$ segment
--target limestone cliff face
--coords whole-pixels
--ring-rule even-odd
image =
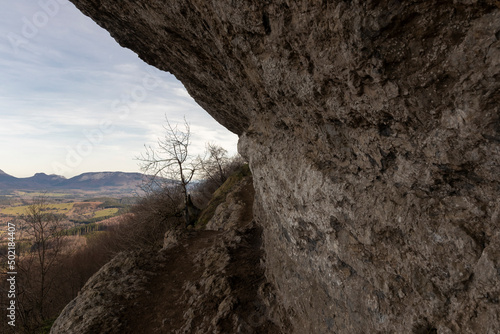
[[[239,151],[250,160],[256,194],[254,210],[257,221],[263,226],[267,278],[275,285],[282,307],[297,333],[496,333],[500,331],[500,113],[500,5],[498,1],[457,0],[453,1],[359,1],[355,0],[295,1],[213,1],[191,0],[149,1],[72,0],[82,11],[108,30],[119,43],[137,52],[145,61],[178,77],[198,103],[227,128],[240,135]],[[275,319],[283,319],[283,314],[274,314]]]

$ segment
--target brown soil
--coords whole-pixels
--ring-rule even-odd
[[[224,297],[219,295],[213,297],[205,296],[194,298],[203,298],[201,310],[199,305],[189,305],[191,291],[185,291],[186,283],[191,282],[198,285],[206,275],[207,270],[202,263],[197,263],[201,254],[210,248],[219,247],[224,236],[223,232],[209,231],[191,231],[174,247],[160,253],[157,261],[152,268],[145,268],[152,273],[149,277],[145,292],[133,300],[128,302],[122,319],[126,329],[123,333],[175,333],[185,325],[185,311],[191,308],[193,312],[192,323],[192,329],[198,326],[209,317],[213,319]],[[230,257],[229,263],[220,274],[229,280],[230,292],[225,291],[235,300],[230,317],[219,320],[217,327],[228,333],[234,331],[234,318],[240,319],[246,329],[245,333],[278,333],[274,326],[265,316],[265,307],[259,300],[257,290],[264,282],[264,270],[260,264],[262,255],[261,244],[261,229],[254,226],[245,231],[241,236],[241,243],[236,247],[230,247],[226,249]]]
[[[200,278],[202,268],[195,268],[192,258],[210,244],[213,244],[219,233],[211,231],[199,231],[188,234],[185,240],[167,251],[161,253],[159,260],[151,270],[156,273],[151,276],[145,293],[131,302],[123,318],[127,323],[127,330],[123,333],[169,333],[181,327],[183,323],[183,315],[186,305],[179,305],[183,292],[183,286],[186,281],[194,281]]]

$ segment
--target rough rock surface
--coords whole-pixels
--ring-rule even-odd
[[[253,210],[254,191],[252,183],[253,182],[252,177],[245,177],[239,182],[233,188],[226,196],[225,201],[218,206],[214,214],[205,227],[208,230],[234,230],[239,226],[247,224],[251,222],[253,218],[252,208]]]
[[[66,306],[52,327],[51,333],[123,333],[127,324],[122,320],[122,315],[126,308],[126,304],[138,297],[141,293],[145,293],[145,286],[147,282],[147,276],[156,262],[154,257],[146,252],[124,252],[119,254],[99,270],[96,274],[92,276],[82,289],[78,296]]]
[[[240,135],[239,151],[249,159],[256,191],[255,218],[264,228],[267,278],[275,285],[281,305],[273,315],[277,321],[288,316],[296,333],[496,333],[500,331],[500,196],[500,3],[494,0],[416,1],[381,0],[259,1],[150,0],[146,1],[72,0],[82,11],[108,30],[119,43],[137,52],[146,62],[177,75],[197,102],[227,128]]]

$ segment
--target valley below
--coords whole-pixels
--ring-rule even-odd
[[[28,211],[31,202],[36,198],[44,198],[47,202],[47,206],[48,212],[61,216],[68,235],[79,235],[83,234],[91,228],[94,230],[103,230],[108,226],[116,222],[116,218],[111,220],[111,218],[118,216],[125,212],[128,206],[137,200],[133,197],[95,197],[100,194],[86,193],[37,193],[15,192],[11,195],[5,196],[0,207],[0,247],[6,242],[7,222],[16,222],[29,212]]]
[[[29,207],[34,201],[42,199],[47,205],[47,210],[51,213],[61,216],[66,235],[81,235],[91,231],[97,231],[104,230],[108,226],[116,223],[117,219],[110,219],[120,215],[144,193],[141,189],[144,179],[144,175],[137,173],[109,172],[86,173],[67,179],[61,176],[38,173],[29,178],[17,178],[0,171],[0,247],[4,247],[7,240],[6,230],[8,222],[16,222],[26,214]]]

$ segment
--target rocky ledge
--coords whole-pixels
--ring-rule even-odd
[[[282,333],[281,329],[271,321],[270,313],[279,313],[274,310],[279,307],[272,285],[265,281],[262,244],[262,229],[253,220],[251,209],[253,200],[252,177],[243,177],[227,189],[227,199],[219,205],[217,212],[207,226],[206,230],[172,231],[166,232],[163,250],[159,251],[137,251],[120,253],[102,268],[89,280],[76,298],[68,304],[52,327],[51,333],[93,334],[156,333],[267,333],[271,334]],[[229,217],[222,221],[221,216]]]

